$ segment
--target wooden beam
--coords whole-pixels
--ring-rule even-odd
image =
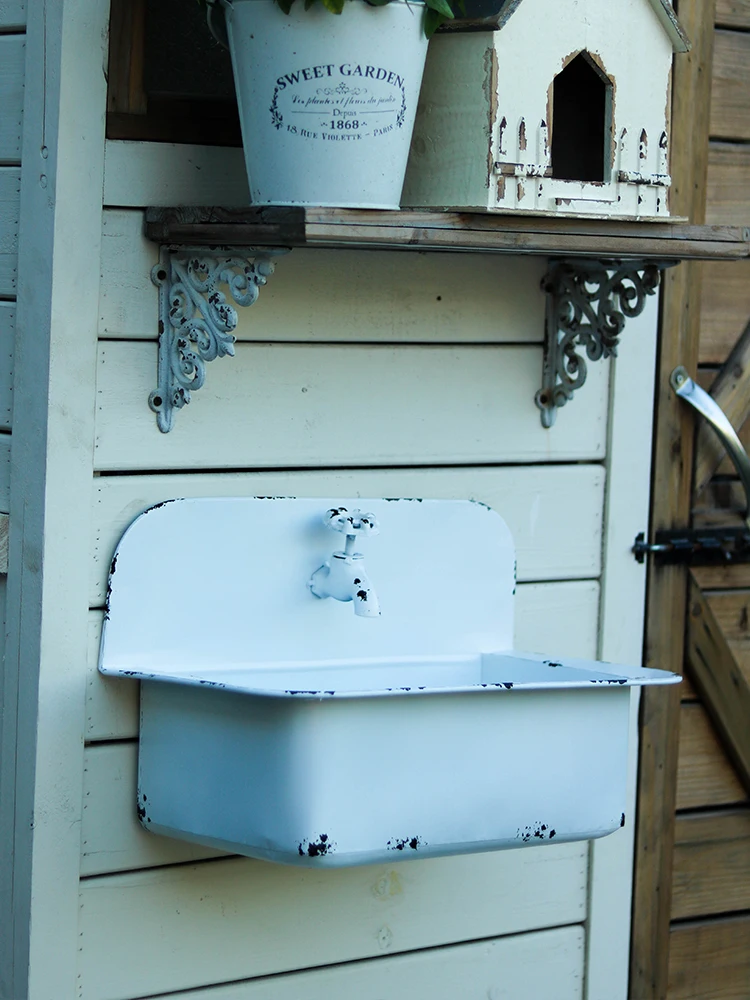
[[[700,361],[702,365],[722,365],[741,335],[750,312],[750,260],[728,265],[724,262],[705,262],[703,266]]]
[[[750,0],[717,0],[716,7],[716,22],[717,26],[744,29],[750,29]]]
[[[718,30],[715,37],[710,132],[713,137],[734,141],[750,139],[750,102],[746,99],[750,86],[750,35],[745,31],[732,31]]]
[[[688,621],[687,654],[692,679],[736,769],[743,786],[750,792],[750,683],[733,653],[710,605],[691,574],[689,599],[690,605]]]
[[[215,208],[153,208],[147,212],[146,236],[158,243],[186,245],[264,245],[457,250],[554,255],[562,254],[595,257],[686,260],[737,260],[750,258],[750,227],[697,226],[678,221],[659,223],[524,217],[500,214],[421,211],[366,211],[319,208],[272,208],[235,210]]]
[[[674,687],[644,688],[641,698],[640,743],[630,981],[630,996],[635,1000],[663,1000],[667,992],[672,865],[680,722],[680,688]],[[654,452],[652,530],[687,526],[690,517],[692,465],[693,417],[669,389],[669,373],[680,363],[694,370],[698,348],[699,287],[689,274],[689,264],[667,274],[664,291]],[[683,673],[683,627],[686,611],[686,570],[682,566],[649,567],[645,664]]]
[[[149,109],[145,89],[145,34],[146,0],[111,0],[110,25],[110,42],[108,72],[108,94],[107,103],[109,112],[144,115]]]
[[[662,1000],[667,994],[669,974],[669,936],[680,709],[680,688],[649,688],[642,692],[634,889],[629,995],[636,1000]],[[690,520],[693,452],[693,417],[669,389],[669,374],[680,363],[695,372],[698,357],[701,288],[699,264],[683,264],[665,277],[657,388],[652,488],[653,505],[650,531],[686,526]],[[689,54],[675,58],[673,101],[673,133],[679,139],[673,144],[671,170],[674,181],[671,210],[697,224],[704,221],[715,0],[680,0],[679,17],[694,46]],[[674,566],[660,567],[649,566],[645,663],[682,673],[687,580],[685,568]]]
[[[750,978],[750,950],[747,945],[750,935],[750,916],[745,915],[723,919],[702,921],[689,921],[675,926],[671,935],[671,952],[668,1000],[693,1000],[710,997],[714,1000],[736,1000],[747,997]]]
[[[672,914],[673,920],[750,910],[750,808],[695,813],[678,816],[676,826]]]
[[[725,566],[703,567],[694,567],[692,571],[698,584],[702,590],[722,590],[742,588],[750,590],[750,564],[736,564]]]
[[[747,804],[747,796],[724,752],[721,744],[703,706],[697,702],[682,704],[680,712],[680,732],[679,761],[676,804],[677,810],[689,810]]]
[[[707,223],[714,225],[730,225],[747,218],[747,192],[750,185],[750,148],[747,144],[726,142],[711,142],[709,149],[709,160],[707,177],[705,184],[707,195]]]
[[[750,415],[750,321],[743,332],[711,386],[710,394],[724,412],[732,425],[738,430]],[[710,481],[725,456],[726,452],[715,433],[705,421],[701,421],[698,432],[694,486],[694,495],[698,495]]]

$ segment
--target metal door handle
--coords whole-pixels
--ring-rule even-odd
[[[711,396],[693,381],[684,366],[679,366],[671,373],[670,384],[676,394],[688,403],[704,417],[716,433],[735,467],[745,492],[745,520],[750,525],[750,459],[737,434],[723,411]]]

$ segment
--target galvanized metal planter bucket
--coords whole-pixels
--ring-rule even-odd
[[[232,56],[252,204],[398,209],[428,43],[423,30],[423,4],[396,0],[380,8],[355,0],[346,4],[341,15],[333,15],[319,4],[307,11],[300,0],[288,16],[271,0],[221,0],[226,20],[226,37]],[[214,11],[208,19],[217,38],[223,34]]]

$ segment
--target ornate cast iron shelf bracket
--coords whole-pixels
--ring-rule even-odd
[[[234,331],[238,322],[237,311],[228,299],[238,306],[251,306],[257,301],[259,290],[274,272],[275,258],[289,251],[285,249],[240,248],[224,253],[216,249],[186,248],[161,247],[159,263],[151,270],[152,281],[159,287],[158,387],[149,395],[149,406],[156,413],[158,427],[165,434],[172,429],[175,412],[190,402],[192,393],[204,385],[206,363],[227,355],[234,356]]]
[[[557,408],[564,406],[583,385],[588,373],[587,361],[596,361],[617,355],[618,340],[628,320],[643,313],[647,298],[658,290],[662,270],[675,265],[679,261],[599,260],[576,258],[553,260],[541,284],[547,297],[542,386],[535,397],[545,429],[554,426]]]

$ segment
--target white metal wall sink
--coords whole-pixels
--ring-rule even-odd
[[[142,679],[138,812],[145,828],[271,861],[312,866],[342,866],[593,838],[610,833],[624,822],[630,686],[680,680],[667,672],[512,652],[514,551],[508,528],[493,510],[470,502],[252,498],[171,501],[143,514],[125,533],[113,561],[100,661],[102,673]],[[319,599],[310,591],[309,580],[345,541],[325,528],[325,512],[360,507],[380,523],[380,536],[357,539],[369,583],[381,616],[360,617],[345,600]],[[165,567],[182,562],[190,551],[190,578],[169,585]]]

